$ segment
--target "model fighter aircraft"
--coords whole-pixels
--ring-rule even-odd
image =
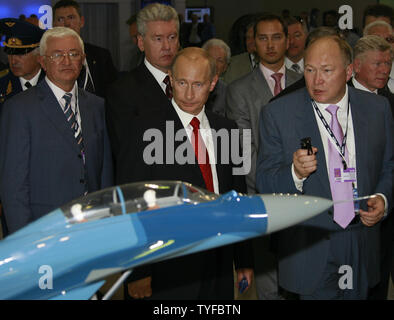
[[[0,241],[0,299],[90,299],[104,283],[104,279],[110,275],[124,272],[104,298],[109,298],[131,272],[134,267],[225,245],[277,231],[311,218],[332,206],[332,201],[325,199],[301,195],[261,195],[245,196],[234,191],[221,195],[217,195],[183,182],[175,181],[160,181],[135,183],[105,189],[78,199],[56,210]],[[51,282],[42,285],[44,275]]]

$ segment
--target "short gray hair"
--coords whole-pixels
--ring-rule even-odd
[[[60,38],[70,36],[77,38],[81,46],[82,52],[84,55],[84,45],[82,40],[80,36],[73,30],[69,28],[65,27],[55,27],[52,29],[48,29],[43,35],[40,41],[40,55],[44,57],[47,47],[47,42],[50,37]]]
[[[390,33],[392,33],[392,26],[385,21],[379,20],[377,20],[369,24],[364,28],[363,32],[363,36],[365,36],[369,35],[370,30],[373,28],[377,26],[383,26],[388,28]]]
[[[231,55],[231,50],[230,48],[223,40],[215,38],[212,38],[204,43],[201,49],[208,50],[212,47],[219,47],[223,49],[225,51],[226,55],[226,61],[228,65],[230,63]]]
[[[179,21],[178,14],[174,8],[168,5],[161,4],[157,3],[153,3],[145,7],[138,13],[137,18],[137,27],[138,33],[142,36],[144,36],[146,32],[146,23],[154,21],[175,21],[178,34],[179,34]]]
[[[359,39],[354,47],[354,58],[359,58],[364,54],[369,51],[377,51],[384,52],[388,50],[390,50],[391,57],[393,57],[392,47],[391,46],[386,40],[379,36],[373,35],[368,35]]]

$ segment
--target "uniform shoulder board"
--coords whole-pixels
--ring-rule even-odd
[[[4,77],[5,76],[9,73],[9,69],[5,69],[1,71],[0,72],[0,78]]]

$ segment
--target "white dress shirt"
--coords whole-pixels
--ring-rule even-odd
[[[273,71],[264,66],[261,62],[259,65],[259,66],[266,80],[271,91],[273,96],[274,96],[274,92],[275,82],[274,78],[270,75],[272,75],[275,73],[282,73],[283,75],[281,78],[281,85],[282,91],[285,87],[285,70],[286,72],[285,64],[283,64],[281,68],[276,72]]]
[[[194,117],[197,117],[200,122],[200,133],[208,152],[209,159],[212,173],[214,192],[219,195],[219,186],[216,168],[216,159],[213,139],[211,130],[209,122],[207,117],[205,113],[205,105],[201,112],[196,116],[186,112],[179,108],[174,99],[172,99],[172,104],[180,119],[185,129],[188,136],[190,143],[192,140],[193,127],[189,124]]]
[[[304,71],[304,60],[303,58],[298,61],[299,62],[295,63],[289,59],[290,58],[285,57],[285,64],[286,68],[290,69],[296,72],[293,68],[292,69],[293,64],[297,64],[300,68],[300,72],[298,73],[302,74]]]
[[[163,81],[167,75],[167,74],[153,66],[145,57],[144,62],[144,63],[147,68],[152,74],[153,76],[161,87],[164,93],[166,93],[166,85]]]
[[[23,92],[24,91],[28,89],[25,85],[28,81],[32,86],[36,86],[38,82],[41,73],[41,69],[40,68],[38,72],[32,79],[28,80],[24,79],[26,78],[20,77],[19,78],[22,88]]]
[[[347,149],[349,159],[347,163],[347,168],[355,168],[357,174],[356,163],[356,155],[355,140],[352,117],[351,102],[349,106],[349,114],[347,117],[348,97],[348,87],[346,84],[346,91],[344,96],[336,105],[339,107],[337,113],[338,121],[342,129],[344,136],[346,131],[346,125],[348,126],[347,131],[346,149]],[[311,106],[313,108],[321,137],[324,151],[327,169],[329,173],[328,143],[333,143],[336,149],[335,143],[324,126],[315,109]],[[331,121],[331,114],[326,109],[330,104],[315,103],[329,125]],[[303,182],[307,178],[299,179],[296,175],[294,169],[294,164],[292,164],[292,171],[293,179],[297,189],[302,193]],[[385,205],[385,215],[387,215],[388,203],[385,194],[377,193],[383,197]],[[356,177],[356,182],[353,183],[357,189],[357,175]]]
[[[349,159],[347,165],[350,168],[356,168],[356,158],[355,143],[351,110],[351,104],[349,107],[349,115],[347,114],[348,104],[348,88],[346,84],[346,90],[345,94],[341,100],[335,104],[339,107],[337,113],[338,120],[344,134],[345,134],[347,125],[347,134],[346,147],[348,154]],[[328,152],[328,143],[333,143],[336,149],[335,143],[330,136],[312,105],[309,107],[313,108],[321,138],[323,146],[327,168],[327,172],[329,172]],[[318,108],[324,117],[329,125],[331,121],[331,114],[325,109],[331,104],[323,104],[316,102]],[[296,175],[294,169],[294,163],[292,166],[292,173],[295,184],[298,190],[302,192],[302,188],[304,179],[299,179]],[[340,145],[342,143],[339,141]],[[356,181],[355,185],[358,183]],[[312,143],[313,146],[313,140]]]
[[[394,60],[392,63],[392,66],[388,81],[388,87],[391,93],[394,93]]]
[[[75,132],[75,137],[77,137],[79,133],[82,129],[81,120],[79,109],[78,98],[77,100],[78,90],[78,86],[76,81],[74,85],[74,86],[70,93],[72,93],[71,106],[72,110],[74,113],[79,127],[77,132]],[[51,89],[55,96],[57,100],[58,101],[63,113],[64,113],[65,103],[65,99],[64,101],[63,96],[67,92],[57,86],[52,82],[49,80],[47,76],[46,75],[45,80]]]
[[[371,91],[359,82],[358,82],[354,76],[353,75],[352,82],[355,88],[365,91],[377,94],[377,89],[373,91]]]

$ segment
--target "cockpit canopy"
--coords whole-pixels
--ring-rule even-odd
[[[184,182],[178,181],[152,181],[133,183],[109,188],[86,195],[69,203],[61,208],[69,223],[81,223],[124,214],[129,214],[184,204],[188,204],[193,205],[218,199],[218,195]]]

